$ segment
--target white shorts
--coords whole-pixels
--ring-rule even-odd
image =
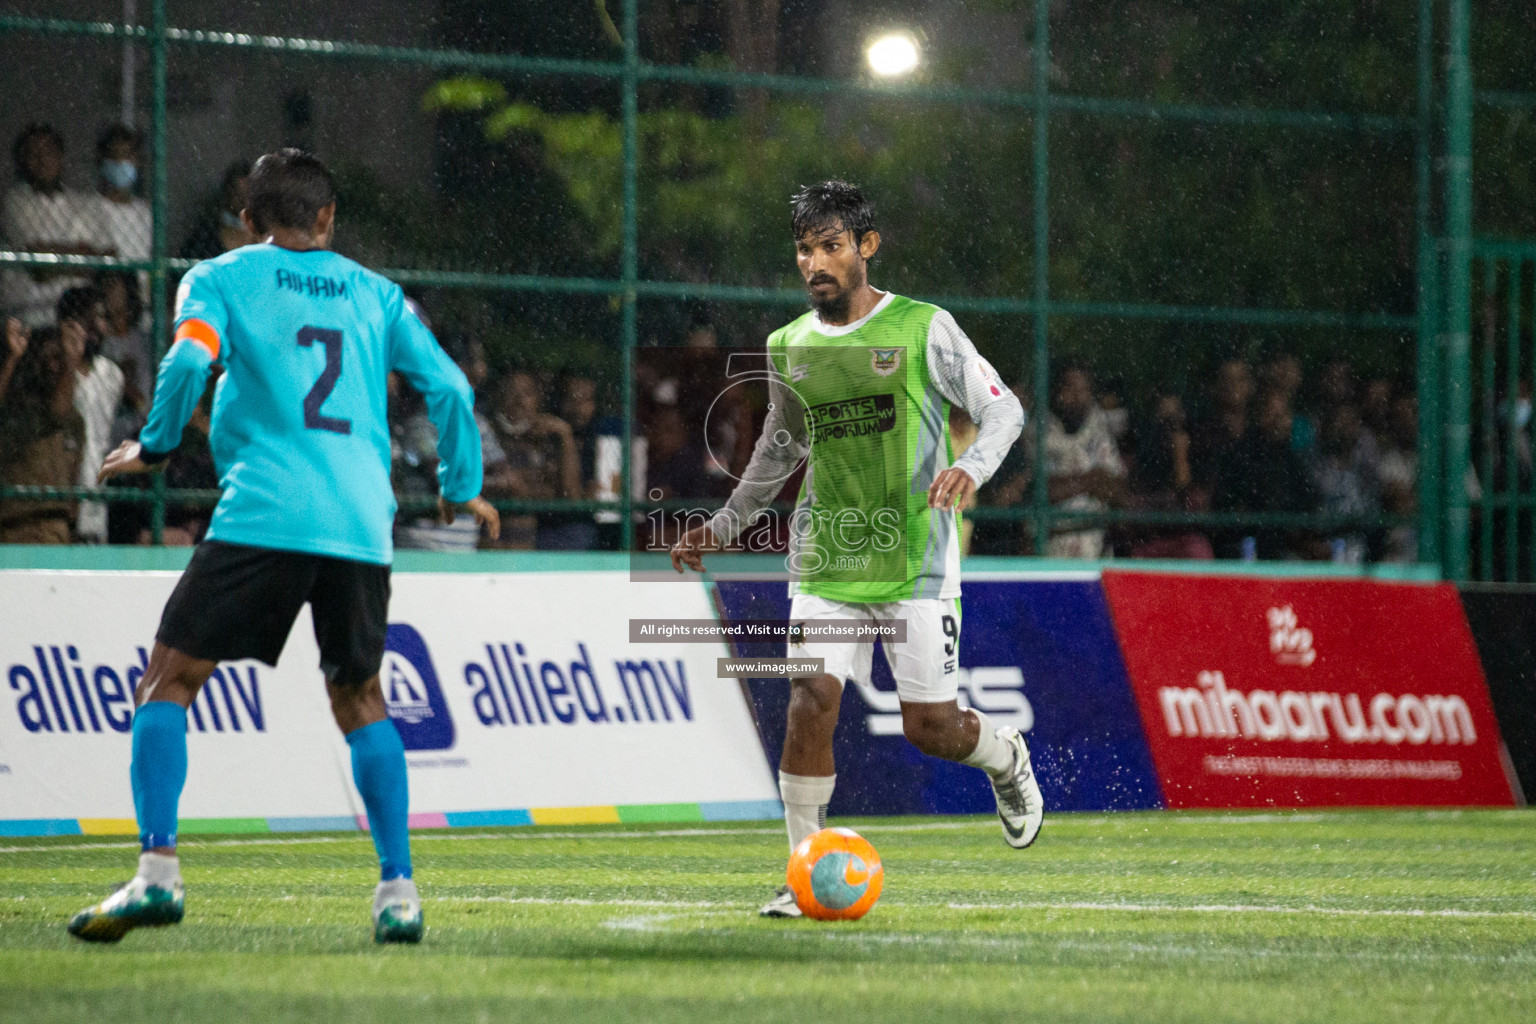
[[[880,623],[902,620],[906,622],[906,642],[880,641],[894,677],[900,701],[915,703],[939,703],[957,699],[960,616],[960,599],[917,599],[880,603],[841,602],[803,593],[792,596],[790,625],[838,618]],[[794,658],[823,658],[826,673],[845,683],[850,679],[868,686],[873,664],[874,641],[845,643],[790,643],[787,656]]]

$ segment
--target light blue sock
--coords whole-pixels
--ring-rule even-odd
[[[412,873],[408,829],[408,783],[404,747],[397,730],[390,719],[385,719],[355,730],[345,736],[351,750],[354,781],[366,807],[371,834],[381,863],[381,878],[386,881],[399,877],[410,878]]]
[[[143,851],[176,845],[179,798],[187,777],[186,709],[174,702],[150,701],[137,708],[132,721],[132,755],[130,776]]]

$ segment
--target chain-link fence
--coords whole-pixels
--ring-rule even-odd
[[[974,552],[1440,560],[1447,540],[1440,523],[1458,453],[1441,370],[1437,275],[1435,49],[1469,45],[1427,0],[1357,18],[1326,3],[1256,14],[1173,6],[1137,16],[1033,1],[930,11],[924,72],[896,86],[866,77],[861,50],[877,26],[840,3],[777,12],[772,25],[735,25],[722,5],[622,2],[586,5],[370,2],[347,12],[252,9],[228,32],[212,3],[76,2],[56,18],[0,14],[0,82],[9,96],[0,131],[15,141],[15,182],[6,193],[0,305],[23,326],[8,341],[0,540],[188,541],[200,535],[217,494],[205,417],[195,417],[168,473],[127,487],[93,488],[101,454],[142,422],[179,272],[248,240],[238,218],[247,161],[276,145],[304,145],[326,158],[340,182],[338,249],[402,282],[479,389],[489,491],[508,515],[513,546],[627,548],[644,543],[650,507],[719,502],[761,423],[761,402],[746,400],[725,425],[699,422],[721,353],[748,351],[805,307],[787,231],[787,197],[800,184],[835,176],[860,182],[877,202],[883,241],[872,283],[944,305],[1024,401],[1026,434],[970,512]],[[391,394],[402,543],[463,548],[474,538],[430,525],[432,435],[407,387]],[[1090,376],[1091,416],[1064,408],[1061,382],[1076,366]],[[68,402],[55,387],[64,363],[82,368]],[[1450,164],[1445,215],[1454,221],[1459,168]],[[958,445],[972,428],[959,414],[951,424]]]

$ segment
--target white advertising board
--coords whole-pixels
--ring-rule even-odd
[[[771,814],[778,796],[745,697],[736,681],[715,679],[715,659],[729,653],[722,644],[630,645],[630,617],[710,618],[714,613],[704,586],[632,583],[623,572],[533,573],[396,573],[382,681],[390,713],[408,749],[413,824],[438,825],[600,820],[663,818],[669,805],[676,820]],[[120,831],[134,813],[128,777],[132,699],[176,572],[0,571],[0,833]],[[223,664],[194,706],[189,721],[189,777],[180,808],[185,819],[262,819],[270,828],[335,827],[363,812],[351,780],[348,748],[332,722],[307,612],[301,616],[276,669],[250,661]]]

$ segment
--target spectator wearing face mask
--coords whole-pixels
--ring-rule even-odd
[[[73,395],[74,406],[84,422],[82,457],[76,484],[95,487],[97,472],[111,446],[113,425],[124,390],[125,378],[120,368],[100,350],[108,329],[105,303],[100,293],[91,287],[70,288],[60,299],[57,309],[59,328],[69,350],[82,352],[77,367],[78,380]],[[103,502],[85,501],[80,505],[76,531],[78,538],[86,543],[105,543],[108,535],[107,507]]]
[[[239,216],[246,202],[246,189],[250,166],[249,161],[237,160],[228,166],[223,175],[217,196],[198,218],[182,247],[180,254],[183,258],[200,260],[212,258],[258,240],[245,227]]]
[[[111,237],[92,198],[63,185],[64,139],[51,125],[35,123],[24,128],[12,145],[17,182],[6,194],[0,232],[7,248],[29,252],[84,255],[112,255],[115,251]],[[89,283],[87,277],[72,269],[31,268],[0,273],[0,303],[32,329],[51,324],[59,297],[69,288]]]
[[[117,255],[125,259],[144,260],[150,257],[152,237],[152,213],[149,204],[134,193],[140,181],[140,135],[130,127],[120,124],[110,126],[101,133],[96,146],[98,181],[97,207]]]

